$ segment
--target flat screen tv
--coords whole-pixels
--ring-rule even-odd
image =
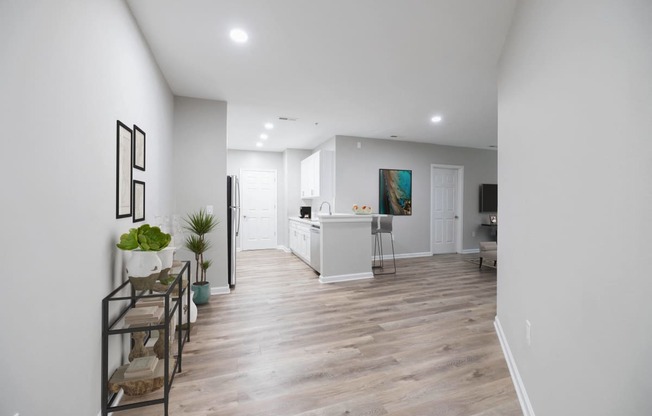
[[[489,212],[493,213],[497,212],[497,184],[482,184],[480,187],[480,196],[479,200],[480,202],[479,211],[482,213]]]

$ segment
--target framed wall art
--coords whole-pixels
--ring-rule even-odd
[[[116,172],[116,218],[123,218],[130,217],[132,213],[132,130],[123,123],[117,120],[117,139]]]
[[[379,214],[398,215],[412,215],[412,170],[379,169]]]
[[[140,170],[145,171],[146,153],[146,135],[144,131],[134,124],[133,129],[133,133],[134,137],[133,144],[134,147],[133,152],[133,168]]]
[[[133,213],[133,222],[137,222],[144,221],[145,217],[145,182],[134,180],[133,183],[133,198],[134,202]]]

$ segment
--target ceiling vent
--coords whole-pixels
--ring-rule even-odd
[[[289,117],[279,117],[279,120],[286,121],[295,121],[299,120],[297,118]]]

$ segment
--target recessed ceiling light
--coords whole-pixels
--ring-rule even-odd
[[[261,142],[257,142],[256,145],[256,147],[262,147],[263,145],[263,143]]]
[[[265,123],[264,125],[265,129],[270,130],[274,128],[274,125],[271,123]]]
[[[244,30],[237,28],[234,29],[230,31],[230,36],[233,41],[239,43],[243,43],[247,41],[248,39],[248,35]]]
[[[268,139],[268,135],[263,133],[263,134],[260,135],[260,137],[262,140],[266,140]]]
[[[441,115],[436,115],[432,117],[431,120],[434,123],[440,123],[443,119]]]

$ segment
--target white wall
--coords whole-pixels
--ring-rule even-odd
[[[502,61],[499,89],[498,163],[500,226],[498,285],[498,316],[537,416],[591,415],[596,416],[636,416],[652,414],[652,315],[650,265],[652,179],[652,47],[652,2],[629,0],[614,2],[548,0],[520,2]],[[532,323],[532,345],[525,345],[525,319]]]
[[[397,254],[421,253],[430,252],[430,210],[431,164],[464,165],[464,200],[463,249],[477,249],[480,241],[489,240],[489,234],[480,225],[487,214],[479,214],[479,185],[483,183],[496,183],[497,171],[497,158],[496,151],[435,145],[420,143],[341,136],[336,136],[336,156],[335,203],[337,212],[350,212],[352,204],[371,205],[377,213],[378,203],[379,169],[411,169],[412,173],[413,214],[409,216],[394,216],[395,249]],[[361,148],[356,148],[359,141]]]
[[[205,259],[213,259],[213,266],[207,271],[207,278],[213,289],[220,288],[225,291],[228,287],[227,264],[227,248],[226,163],[226,122],[227,106],[226,102],[183,97],[174,97],[174,179],[175,201],[174,212],[184,217],[212,204],[216,218],[221,222],[216,229],[207,236],[212,245],[205,255]],[[194,255],[185,249],[178,251],[179,257],[191,261],[193,265],[192,277],[195,271]]]
[[[254,170],[258,169],[265,170],[276,170],[277,174],[277,244],[287,246],[287,234],[286,217],[285,176],[285,170],[283,162],[283,153],[277,152],[244,151],[240,150],[228,150],[227,155],[227,174],[240,176],[241,169],[249,169]],[[240,241],[238,241],[238,247],[240,247]]]
[[[127,7],[120,1],[0,1],[0,121],[3,127],[0,157],[0,181],[3,194],[0,210],[3,220],[0,243],[4,277],[0,293],[2,340],[0,347],[0,415],[96,415],[100,409],[101,319],[101,299],[123,279],[121,258],[115,245],[120,234],[133,226],[131,219],[115,219],[116,171],[116,120],[138,125],[147,133],[147,172],[136,171],[133,177],[147,182],[146,221],[170,213],[172,96]]]

